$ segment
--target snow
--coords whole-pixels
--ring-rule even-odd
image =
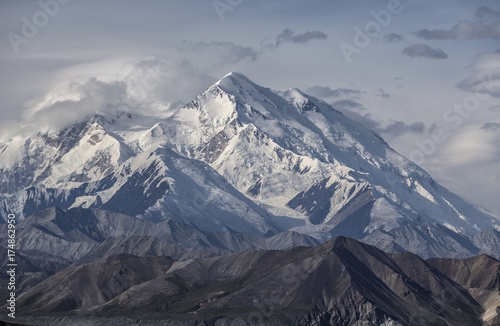
[[[498,227],[498,223],[434,182],[426,172],[390,148],[378,135],[346,117],[322,101],[294,89],[276,91],[256,85],[243,75],[230,73],[187,104],[172,112],[167,104],[157,103],[148,108],[129,113],[119,112],[92,118],[82,130],[81,134],[61,136],[57,133],[14,138],[0,145],[0,185],[7,189],[9,182],[16,184],[16,193],[4,192],[1,196],[13,195],[8,205],[22,207],[23,190],[30,186],[59,188],[68,191],[83,186],[87,191],[68,206],[91,206],[98,196],[104,205],[133,178],[154,165],[156,175],[138,186],[141,194],[155,194],[154,180],[168,183],[170,188],[142,214],[143,218],[175,218],[214,230],[234,229],[263,234],[270,230],[294,230],[323,238],[332,230],[334,217],[363,189],[370,187],[374,203],[366,231],[389,230],[409,223],[438,222],[451,229],[470,234],[480,230]],[[336,187],[327,204],[328,211],[321,225],[311,225],[309,213],[289,208],[289,201],[306,191],[326,179],[325,188]],[[21,163],[28,159],[34,168],[33,176],[27,181],[11,180],[5,176],[22,173]],[[201,195],[205,198],[203,208],[193,206],[192,198]],[[59,145],[75,136],[75,145],[65,149]],[[314,193],[313,204],[318,206],[321,193]],[[98,188],[105,178],[111,183]],[[44,137],[58,145],[52,147]]]
[[[24,145],[29,138],[17,136],[11,139],[0,146],[1,152],[0,168],[8,168],[17,163],[23,152],[22,152]]]
[[[89,208],[97,202],[97,196],[83,196],[76,198],[75,202],[69,207],[71,208],[78,207],[85,208]]]

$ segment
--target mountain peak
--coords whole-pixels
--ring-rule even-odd
[[[189,223],[207,230],[245,232],[263,236],[284,230],[302,233],[324,240],[340,235],[373,241],[382,246],[412,250],[416,248],[433,248],[437,233],[441,239],[454,239],[453,253],[446,249],[422,249],[427,257],[445,251],[451,254],[478,252],[458,234],[450,237],[451,228],[468,236],[498,226],[498,221],[480,212],[434,182],[427,173],[394,151],[378,136],[360,124],[337,112],[329,105],[294,88],[278,91],[256,84],[241,74],[232,72],[168,116],[144,114],[140,111],[122,112],[113,107],[63,131],[47,135],[42,134],[0,145],[0,217],[6,217],[9,211],[19,208],[20,219],[47,207],[96,207],[136,215],[155,221],[170,218]],[[484,247],[498,236],[485,234],[473,241],[478,248]],[[436,222],[449,227],[426,227]],[[399,242],[403,238],[415,239],[413,243]],[[335,244],[350,243],[339,238]]]
[[[242,74],[234,72],[231,72],[225,76],[217,82],[214,86],[217,86],[223,90],[229,93],[233,94],[238,93],[238,90],[242,88],[245,89],[255,89],[260,87]]]
[[[226,80],[239,81],[251,82],[246,76],[240,73],[235,72],[231,72],[227,74],[216,83],[217,84],[218,84]]]

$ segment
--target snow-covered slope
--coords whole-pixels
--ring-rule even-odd
[[[478,211],[439,185],[423,170],[391,149],[378,135],[346,117],[322,101],[306,95],[295,89],[279,92],[258,86],[242,75],[231,73],[156,127],[161,129],[162,141],[178,153],[208,163],[240,191],[276,215],[295,218],[281,221],[283,227],[292,227],[301,232],[317,234],[329,231],[357,236],[379,229],[386,231],[409,224],[438,222],[456,231],[471,234],[494,227],[499,221]],[[358,223],[348,223],[354,216]]]
[[[0,213],[5,218],[9,209],[23,217],[50,206],[95,208],[99,207],[152,220],[172,219],[192,224],[201,229],[212,231],[246,232],[259,235],[272,235],[284,230],[292,230],[325,240],[339,234],[362,239],[372,234],[406,234],[411,230],[418,233],[419,225],[439,224],[456,233],[471,235],[490,229],[499,228],[500,221],[479,211],[435,182],[426,172],[390,148],[378,135],[348,118],[324,102],[294,89],[275,91],[256,85],[241,74],[231,73],[171,115],[164,112],[142,116],[138,113],[107,115],[98,115],[64,130],[38,134],[30,137],[17,137],[0,143]],[[404,227],[404,232],[394,232]]]

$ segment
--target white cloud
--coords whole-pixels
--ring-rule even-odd
[[[474,69],[474,73],[468,78],[459,83],[459,87],[470,92],[483,93],[491,95],[496,97],[500,97],[500,50],[493,52],[484,52],[476,55],[472,68]]]
[[[433,162],[447,167],[470,166],[476,164],[494,163],[500,161],[500,133],[489,132],[483,128],[483,124],[472,123],[463,126],[454,132],[456,133],[447,141],[433,158]]]
[[[144,112],[159,105],[172,108],[191,100],[198,94],[215,82],[217,78],[211,77],[196,69],[187,62],[177,62],[170,60],[149,57],[121,66],[120,70],[99,79],[92,77],[82,81],[75,81],[64,87],[58,87],[47,93],[43,99],[34,100],[29,102],[29,106],[23,111],[21,118],[16,121],[4,121],[0,124],[1,130],[0,137],[5,137],[14,132],[26,132],[31,133],[49,130],[59,130],[69,125],[82,120],[96,113],[113,113],[114,110],[127,111],[141,110]]]
[[[478,123],[471,123],[460,128],[441,148],[432,158],[432,160],[423,166],[437,180],[472,203],[488,208],[490,212],[500,217],[500,204],[498,198],[500,179],[500,129],[484,128],[484,124]],[[494,127],[500,121],[496,121]]]

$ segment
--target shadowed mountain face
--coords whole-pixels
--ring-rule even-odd
[[[16,225],[16,239],[18,249],[25,251],[33,250],[77,262],[85,257],[86,262],[90,261],[90,255],[98,259],[120,253],[127,253],[141,256],[154,255],[169,255],[175,259],[198,258],[223,254],[246,249],[286,249],[301,245],[308,246],[313,246],[319,243],[315,238],[293,232],[284,232],[268,238],[262,238],[247,234],[238,234],[226,232],[209,232],[200,230],[193,226],[170,220],[156,223],[117,213],[96,209],[73,208],[66,211],[58,208],[51,208],[39,212],[25,219]],[[0,234],[7,235],[6,224],[0,224]]]
[[[269,238],[262,238],[247,234],[235,234],[224,232],[215,233],[199,230],[192,226],[174,221],[166,221],[155,223],[108,211],[93,209],[74,208],[66,211],[56,208],[51,208],[39,212],[25,219],[16,225],[16,249],[18,264],[17,270],[19,291],[25,291],[51,275],[68,267],[90,262],[120,254],[131,254],[142,257],[151,256],[168,256],[176,260],[183,260],[218,256],[241,250],[252,249],[286,249],[298,246],[315,246],[320,242],[308,236],[293,232],[283,232]],[[0,247],[0,255],[5,258],[0,263],[3,270],[7,269],[7,250]],[[0,299],[8,299],[7,286],[0,286]],[[6,224],[0,224],[0,234],[7,236]],[[0,285],[7,281],[7,274],[0,276]],[[7,243],[7,238],[0,238],[0,242]]]
[[[472,258],[456,260],[446,259],[430,259],[429,263],[436,267],[445,275],[457,283],[467,288],[473,297],[482,304],[485,311],[482,319],[490,325],[500,325],[500,262],[486,255],[481,255]]]
[[[138,257],[130,255],[119,255],[68,269],[53,275],[18,297],[19,314],[28,322],[36,319],[40,325],[60,325],[70,321],[75,324],[87,317],[96,325],[106,325],[105,317],[115,317],[124,325],[135,325],[138,319],[145,325],[452,325],[460,326],[482,325],[483,319],[493,325],[497,322],[493,293],[499,291],[498,261],[486,256],[480,256],[465,260],[434,259],[426,261],[411,253],[387,254],[373,247],[348,238],[339,237],[312,248],[298,247],[284,251],[255,250],[243,251],[225,256],[179,262],[166,257]],[[55,313],[64,314],[61,318],[50,317]]]

